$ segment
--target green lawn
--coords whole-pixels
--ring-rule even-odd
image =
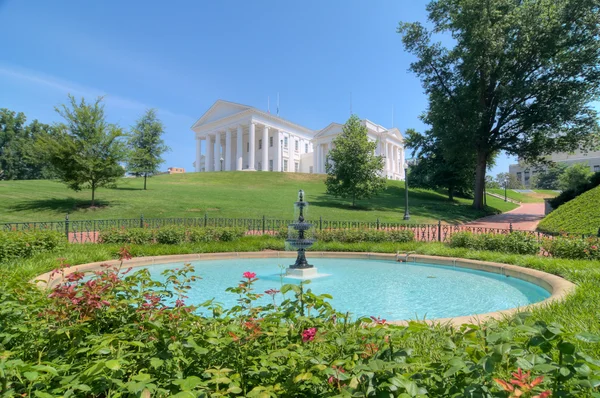
[[[506,192],[508,198],[518,201],[522,203],[540,203],[544,201],[544,198],[549,198],[557,196],[559,193],[551,190],[536,190],[532,193],[521,193],[510,189]],[[504,197],[504,189],[501,188],[497,189],[488,188],[487,191]]]
[[[304,190],[310,203],[309,217],[331,220],[382,221],[401,221],[404,213],[404,183],[399,181],[389,181],[385,192],[367,201],[358,201],[356,208],[351,208],[349,201],[333,198],[325,193],[324,176],[307,174],[244,172],[215,172],[211,173],[193,173],[157,176],[148,180],[148,191],[142,190],[143,180],[134,178],[122,178],[114,188],[98,189],[96,196],[99,206],[89,209],[90,191],[73,192],[57,181],[0,181],[0,222],[37,221],[63,220],[68,211],[71,220],[94,219],[136,218],[143,214],[145,218],[178,217],[202,217],[206,214],[210,217],[262,217],[288,219],[293,216],[293,205],[299,189]],[[517,206],[499,199],[489,198],[486,212],[472,210],[470,199],[458,199],[451,202],[441,193],[427,190],[411,189],[409,195],[411,222],[423,223],[441,220],[452,223],[468,221],[490,213],[505,212]]]

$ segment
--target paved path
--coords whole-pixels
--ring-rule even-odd
[[[535,230],[539,222],[544,216],[544,203],[524,203],[519,207],[511,211],[504,213],[481,218],[464,225],[471,226],[489,228],[497,228],[508,229],[511,222],[514,230]]]

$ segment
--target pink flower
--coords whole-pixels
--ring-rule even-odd
[[[280,292],[279,290],[275,289],[268,289],[270,290],[266,290],[265,293],[266,294],[273,296]]]
[[[243,277],[248,279],[252,279],[256,277],[256,273],[248,271],[243,273]]]
[[[302,338],[303,342],[306,342],[314,340],[317,330],[317,329],[313,327],[307,329],[302,332]]]

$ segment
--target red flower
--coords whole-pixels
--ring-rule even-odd
[[[248,279],[252,279],[256,277],[256,273],[248,271],[243,273],[243,277]]]
[[[376,317],[372,316],[370,317],[373,321],[373,322],[379,325],[385,325],[386,323],[386,319],[381,319],[380,317]]]
[[[306,342],[314,340],[317,330],[317,329],[313,327],[307,329],[302,332],[302,338],[303,342]]]

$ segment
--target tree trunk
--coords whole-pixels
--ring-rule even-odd
[[[485,176],[487,165],[487,153],[481,150],[478,150],[477,155],[477,161],[475,179],[474,199],[473,203],[473,207],[478,210],[484,209],[484,196],[485,180]]]
[[[95,184],[92,184],[91,186],[92,192],[91,207],[94,207],[95,203]]]
[[[454,199],[454,192],[453,187],[449,187],[448,190],[448,199],[451,201],[455,200]]]
[[[146,190],[146,185],[147,173],[144,173],[144,188],[142,189]]]
[[[355,207],[355,196],[353,193],[352,202],[352,207]]]

